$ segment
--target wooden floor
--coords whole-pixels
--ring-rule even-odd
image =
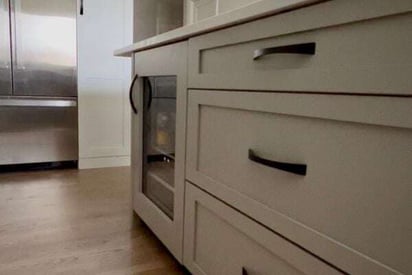
[[[106,275],[131,274],[154,275],[183,274],[178,265],[166,250],[147,228],[135,217],[131,209],[131,191],[129,175],[129,168],[109,168],[111,169],[73,170],[62,170],[0,174],[0,275],[14,275],[89,274],[102,274]]]

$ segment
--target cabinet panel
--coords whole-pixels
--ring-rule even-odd
[[[375,270],[376,274],[385,274],[394,268],[406,273],[412,269],[406,252],[411,249],[410,221],[408,217],[412,207],[410,196],[412,142],[411,99],[322,95],[307,95],[189,90],[187,178],[237,208],[305,247],[346,268],[349,260],[354,273],[367,270]],[[303,170],[292,165],[306,165]],[[379,265],[368,259],[375,259]]]
[[[131,60],[116,57],[112,55],[113,50],[122,45],[132,43],[132,22],[133,0],[109,1],[89,0],[84,2],[84,14],[77,17],[78,23],[78,48],[79,128],[79,153],[80,157],[79,168],[93,168],[130,165],[130,110],[127,98],[131,71]]]
[[[118,156],[129,155],[130,132],[129,119],[129,110],[126,99],[126,88],[122,80],[94,78],[89,78],[83,82],[79,82],[79,86],[82,92],[79,96],[79,104],[80,158],[92,158]]]
[[[412,59],[408,47],[412,42],[412,5],[410,1],[399,1],[376,5],[376,9],[369,9],[374,4],[364,5],[357,1],[342,1],[338,0],[311,6],[275,16],[211,33],[190,39],[189,88],[256,90],[335,93],[411,95],[412,86],[409,77],[412,66]]]
[[[185,228],[186,235],[184,264],[195,274],[226,275],[249,275],[257,274],[262,275],[283,274],[287,275],[310,274],[342,274],[320,260],[307,253],[233,209],[187,182]]]

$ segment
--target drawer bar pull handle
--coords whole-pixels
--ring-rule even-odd
[[[292,45],[280,46],[268,48],[258,49],[254,51],[254,55],[253,59],[256,60],[264,56],[274,54],[293,54],[310,55],[314,55],[316,51],[316,43],[312,42],[308,43],[294,44]]]
[[[251,149],[249,149],[248,154],[248,159],[252,161],[266,166],[284,171],[299,175],[306,175],[307,168],[307,164],[298,164],[279,162],[262,158],[256,155],[254,151]]]

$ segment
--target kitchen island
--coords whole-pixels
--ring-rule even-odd
[[[412,179],[412,84],[410,80],[412,57],[409,53],[412,42],[412,2],[407,0],[386,1],[370,0],[335,0],[331,1],[265,1],[157,36],[116,51],[115,55],[132,57],[136,66],[129,96],[133,107],[133,128],[134,206],[136,211],[178,260],[194,274],[408,274],[412,272],[408,251],[412,250],[410,183]],[[158,183],[148,191],[146,171],[155,160],[173,164],[173,188]],[[153,98],[163,93],[176,95],[176,102],[171,109],[153,102]],[[167,155],[146,148],[152,146],[167,146]],[[167,202],[168,211],[162,211],[162,201]]]

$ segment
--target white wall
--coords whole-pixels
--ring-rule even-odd
[[[128,101],[128,87],[130,82],[131,68],[130,58],[113,57],[113,51],[132,43],[133,0],[85,0],[84,5],[84,16],[78,15],[78,80],[79,102],[79,169],[130,165],[130,109]]]

